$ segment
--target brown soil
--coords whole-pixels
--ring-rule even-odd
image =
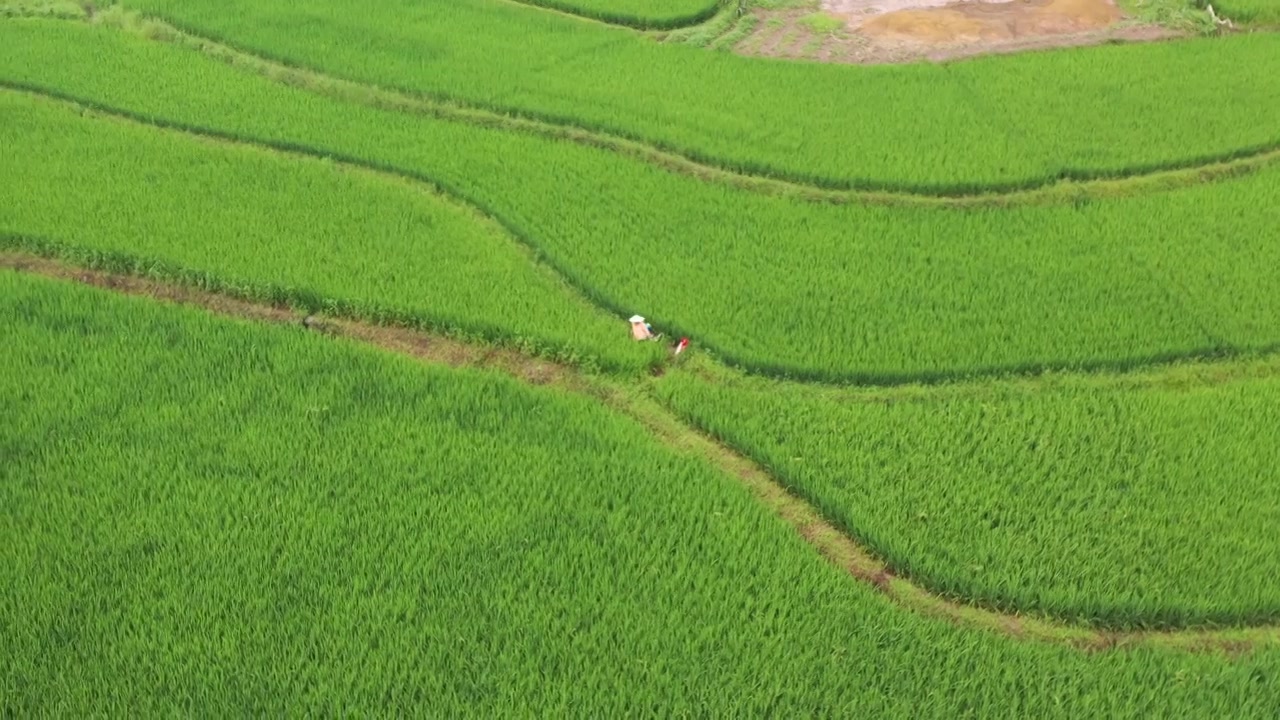
[[[971,0],[821,0],[821,12],[844,21],[844,28],[814,44],[815,52],[786,52],[774,42],[745,41],[738,46],[740,53],[782,57],[795,57],[819,61],[868,64],[906,62],[921,60],[941,61],[987,53],[1004,53],[1122,41],[1150,41],[1177,36],[1175,32],[1159,26],[1131,23],[1112,0],[1014,0],[994,2]],[[812,31],[802,20],[810,10],[758,11],[761,33],[770,20],[783,23],[782,28],[766,31],[775,37],[797,31],[801,38],[812,37]],[[790,47],[804,47],[803,41]]]
[[[673,172],[758,193],[809,202],[878,204],[938,207],[1003,207],[1028,204],[1055,204],[1090,199],[1138,195],[1240,176],[1280,160],[1280,149],[1269,149],[1192,167],[1138,173],[1106,179],[1054,179],[1025,190],[961,194],[945,196],[894,190],[836,190],[784,179],[749,174],[710,164],[664,149],[571,126],[556,126],[469,109],[462,110],[390,91],[378,90],[269,62],[169,28],[165,35],[170,41],[280,82],[283,78],[309,90],[345,101],[558,139],[615,152]],[[922,57],[919,49],[896,50],[877,45],[861,34],[837,30],[808,59],[842,63],[903,61]],[[812,30],[800,20],[809,12],[790,10],[763,16],[755,33],[734,48],[746,54],[769,54],[792,26],[812,35]],[[297,157],[316,157],[311,153],[264,143],[230,139],[194,131],[165,128],[98,108],[93,115],[219,143],[234,144]],[[340,166],[446,195],[443,190],[421,179],[407,177],[385,169],[351,163],[336,163]],[[998,51],[980,43],[939,49],[929,59]],[[1168,34],[1159,27],[1129,27],[1101,32],[1132,37]],[[1087,34],[1054,38],[1056,45],[1103,41],[1108,35]],[[469,208],[482,222],[497,223],[482,211],[456,196],[448,195],[451,202]],[[37,91],[7,89],[51,102],[75,105]],[[999,50],[1005,52],[1028,48],[1010,44]],[[772,41],[770,48],[759,47],[767,40]]]
[[[1014,0],[1010,2],[956,2],[940,6],[896,10],[876,15],[861,14],[849,18],[849,25],[869,40],[876,52],[869,53],[868,60],[898,56],[944,59],[987,52],[1009,52],[1058,46],[1080,45],[1112,40],[1150,40],[1170,36],[1170,31],[1154,26],[1116,27],[1125,17],[1112,0]],[[830,0],[843,5],[869,3],[877,0]]]
[[[0,267],[60,279],[73,281],[130,295],[147,297],[167,302],[198,306],[219,314],[276,324],[294,324],[322,334],[346,337],[377,346],[385,350],[452,367],[475,367],[500,371],[534,385],[561,384],[567,386],[576,375],[570,368],[538,358],[530,357],[510,349],[464,343],[447,337],[404,327],[380,325],[349,319],[307,314],[290,308],[261,303],[163,281],[71,266],[61,261],[18,252],[0,251]]]

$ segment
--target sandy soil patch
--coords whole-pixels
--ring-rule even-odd
[[[844,21],[843,29],[815,42],[788,42],[784,48],[776,40],[812,34],[811,26],[803,20],[814,11],[759,11],[758,33],[768,28],[770,37],[741,44],[738,50],[751,54],[804,58],[826,62],[885,63],[924,60],[940,61],[981,54],[1001,53],[1122,41],[1151,41],[1178,35],[1167,28],[1133,22],[1110,0],[820,0],[820,13]],[[813,48],[815,52],[795,52],[799,47]]]
[[[963,2],[937,7],[898,10],[859,20],[858,29],[868,37],[907,40],[933,44],[947,44],[982,41],[1001,41],[1104,29],[1122,19],[1123,13],[1109,0],[1016,0],[1012,2]],[[860,0],[837,0],[841,2],[856,2]]]

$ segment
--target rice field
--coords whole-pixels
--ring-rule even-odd
[[[697,24],[711,17],[720,5],[719,0],[518,0],[528,4],[560,11],[589,19],[641,29],[667,29]]]
[[[726,361],[759,372],[832,381],[890,382],[1045,368],[1123,367],[1194,354],[1266,349],[1280,341],[1280,295],[1269,292],[1280,257],[1273,229],[1280,226],[1280,176],[1273,167],[1233,179],[1105,202],[1087,201],[1009,208],[879,207],[858,203],[832,205],[769,197],[688,177],[595,147],[341,102],[272,83],[195,53],[81,26],[43,21],[23,23],[8,66],[22,83],[52,94],[129,113],[147,121],[351,161],[427,181],[491,215],[541,255],[584,296],[623,319],[640,310],[673,333],[692,335]],[[98,55],[114,57],[117,67],[93,62]],[[164,90],[136,82],[145,73]],[[199,269],[218,274],[225,269],[211,263]]]
[[[742,170],[842,186],[911,189],[942,193],[1042,184],[1064,176],[1112,175],[1186,164],[1280,144],[1280,132],[1269,109],[1280,103],[1280,39],[1271,34],[1088,48],[1069,53],[1032,53],[944,66],[924,64],[865,68],[853,73],[834,65],[776,62],[676,45],[658,45],[621,28],[590,26],[524,6],[490,0],[378,0],[355,14],[343,0],[320,0],[304,5],[254,0],[141,0],[129,4],[193,32],[296,65],[318,68],[335,76],[638,138]],[[1066,78],[1056,83],[1038,82],[1043,77]]]
[[[357,11],[342,3],[0,0],[0,443],[0,716],[209,715],[1076,717],[1275,717],[1280,715],[1280,456],[1280,230],[1280,37],[1265,30],[908,65],[842,66],[754,59],[659,40],[670,27],[696,36],[722,4],[700,0],[375,0]],[[640,312],[664,335],[658,343],[632,342],[627,318]],[[1217,8],[1243,24],[1249,10]]]
[[[714,384],[675,374],[662,379],[662,391],[671,404],[695,423],[760,461],[907,575],[942,594],[974,600],[1011,611],[1034,612],[1119,627],[1179,627],[1198,624],[1263,624],[1280,619],[1279,552],[1273,528],[1280,519],[1278,360],[1264,359],[1167,368],[1144,375],[1075,375],[1049,379],[919,388],[829,390],[736,377]]]
[[[1275,686],[1257,682],[1280,671],[1274,650],[1240,660],[1136,652],[1093,656],[965,629],[899,611],[866,587],[848,583],[734,482],[650,439],[641,428],[582,398],[484,373],[433,368],[284,328],[263,327],[0,271],[0,310],[13,350],[0,381],[11,406],[0,431],[8,459],[3,468],[0,618],[6,713],[80,715],[111,707],[144,714],[421,711],[475,715],[567,712],[782,713],[861,712],[890,716],[1017,712],[1044,717],[1188,712],[1264,717],[1280,703]],[[1064,677],[1067,702],[1030,690],[1050,676]]]
[[[1280,23],[1280,4],[1274,0],[1227,0],[1227,2],[1214,5],[1221,14],[1231,21],[1247,24],[1273,27]]]

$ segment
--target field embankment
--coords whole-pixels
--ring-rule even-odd
[[[1280,573],[1275,525],[1280,504],[1280,459],[1273,439],[1280,431],[1280,360],[1266,358],[1168,367],[1126,375],[1069,375],[944,386],[838,390],[785,384],[719,373],[711,380],[685,373],[670,373],[657,384],[662,398],[695,424],[755,458],[842,527],[865,542],[894,569],[947,596],[1024,613],[1040,613],[1114,627],[1170,627],[1269,623],[1280,617],[1280,593],[1272,579]]]
[[[15,542],[4,544],[2,622],[7,710],[73,712],[116,703],[147,711],[412,708],[426,701],[463,711],[572,706],[635,708],[661,695],[664,708],[729,707],[746,712],[856,707],[880,714],[943,715],[960,703],[977,711],[1016,708],[1041,717],[1070,716],[1082,707],[1123,715],[1142,709],[1265,717],[1280,701],[1255,681],[1279,671],[1274,653],[1262,651],[1234,659],[1149,652],[1087,654],[962,629],[897,610],[869,590],[847,584],[734,483],[646,438],[638,426],[582,399],[530,389],[491,374],[424,367],[287,328],[264,328],[0,271],[0,316],[17,343],[1,379],[5,397],[23,398],[0,430],[12,452],[0,490]],[[1020,692],[1050,668],[1073,679],[1050,699]],[[939,685],[958,689],[944,700],[925,690]]]

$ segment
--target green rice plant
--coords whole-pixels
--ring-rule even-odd
[[[1273,292],[1280,251],[1272,230],[1280,225],[1280,170],[1272,168],[1245,177],[1141,197],[1053,206],[970,209],[826,205],[758,195],[680,175],[608,151],[513,132],[346,104],[248,75],[198,54],[84,26],[44,21],[5,24],[6,43],[0,44],[0,78],[65,94],[87,103],[108,103],[155,123],[193,128],[362,163],[431,181],[499,219],[592,301],[616,315],[641,312],[670,334],[686,334],[730,362],[758,372],[835,381],[894,382],[1059,367],[1127,367],[1160,359],[1273,347],[1280,327],[1280,295]],[[22,142],[15,128],[13,145],[38,159],[42,145]]]
[[[1280,535],[1272,531],[1280,516],[1280,355],[1265,359],[1161,369],[1130,376],[1064,376],[996,383],[885,390],[830,390],[730,377],[706,382],[689,373],[667,374],[658,385],[663,398],[691,421],[751,455],[902,572],[939,593],[998,608],[1128,628],[1275,623],[1280,617]]]
[[[182,279],[251,296],[304,305],[311,309],[407,323],[523,347],[554,357],[579,356],[583,361],[636,372],[656,356],[656,348],[630,343],[623,319],[608,317],[576,296],[551,271],[535,262],[496,222],[438,196],[431,188],[341,167],[325,161],[212,142],[101,119],[86,119],[47,101],[0,93],[0,141],[11,149],[0,162],[6,181],[0,189],[0,245],[23,247],[84,263]]]
[[[589,25],[533,8],[489,0],[380,0],[354,14],[345,0],[317,0],[300,5],[279,0],[137,0],[129,6],[172,20],[177,25],[292,64],[317,68],[338,76],[640,139],[733,169],[839,187],[906,188],[938,193],[1039,185],[1064,177],[1106,176],[1195,163],[1280,144],[1280,36],[1266,34],[1147,44],[1127,44],[979,59],[955,63],[865,67],[774,62],[656,42],[628,30]]]
[[[687,27],[701,23],[711,18],[722,4],[721,0],[514,0],[517,2],[535,6],[539,6],[609,23],[647,30],[662,30]]]
[[[115,707],[140,715],[398,715],[429,711],[447,716],[695,714],[949,718],[957,716],[1274,718],[1280,706],[1280,653],[1266,648],[1234,658],[1152,651],[1087,653],[962,629],[901,610],[835,570],[733,480],[666,449],[636,424],[587,399],[481,372],[428,367],[293,328],[263,327],[76,285],[0,272],[0,321],[7,347],[0,373],[0,539],[0,712],[12,716],[87,715]]]

